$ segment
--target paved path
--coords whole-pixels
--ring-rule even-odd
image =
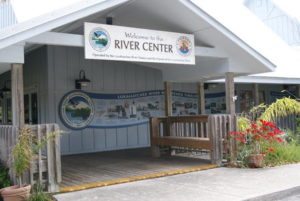
[[[274,168],[254,169],[244,169],[220,168],[197,172],[173,176],[130,183],[93,189],[71,193],[62,194],[54,196],[60,201],[91,201],[95,200],[108,201],[146,201],[150,200],[161,201],[168,200],[177,201],[192,201],[196,200],[207,201],[227,201],[244,200],[300,186],[300,164],[293,164]]]

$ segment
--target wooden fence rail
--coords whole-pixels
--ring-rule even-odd
[[[61,171],[61,165],[60,142],[60,136],[56,135],[54,139],[48,140],[44,147],[36,153],[33,160],[32,160],[30,169],[28,175],[24,178],[26,183],[34,184],[38,182],[42,184],[48,192],[59,192],[59,184],[62,180]],[[12,170],[12,158],[10,154],[12,149],[16,143],[17,135],[18,137],[19,128],[12,126],[4,126],[0,125],[0,158],[3,164],[7,166],[10,170],[12,180],[15,182],[16,180],[15,176]],[[48,137],[52,134],[56,132],[60,132],[58,125],[54,124],[45,124],[41,125],[32,125],[28,126],[31,130],[33,134],[39,142]]]
[[[0,126],[0,157],[1,161],[5,166],[10,167],[11,161],[10,155],[12,147],[15,145],[18,133],[18,128],[13,126],[7,126],[3,125],[5,126]]]
[[[160,147],[164,146],[167,147],[176,147],[194,149],[203,149],[211,151],[211,159],[212,163],[220,165],[223,158],[230,158],[234,161],[234,143],[230,143],[228,140],[228,133],[236,128],[236,118],[229,115],[200,115],[198,116],[183,116],[167,117],[151,118],[150,122],[151,134],[151,142],[152,154],[157,157],[160,155]]]

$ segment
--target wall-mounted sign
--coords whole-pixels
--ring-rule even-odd
[[[70,92],[63,97],[60,104],[60,116],[62,121],[67,127],[72,129],[95,128],[112,128],[125,127],[148,123],[150,117],[164,116],[164,90],[154,90],[152,91],[145,91],[132,93],[114,94],[88,93],[80,91],[74,91]],[[173,102],[172,107],[174,116],[185,115],[196,115],[198,112],[198,98],[196,93],[189,93],[178,91],[172,91],[172,98]],[[206,94],[206,105],[207,113],[222,113],[225,109],[225,93],[218,93],[214,94]]]
[[[76,91],[77,92],[70,93],[65,96],[62,101],[60,105],[60,115],[63,122],[67,127],[75,129],[81,129],[86,127],[90,124],[94,117],[94,105],[90,97],[86,94],[85,93]]]
[[[187,64],[195,65],[195,57],[194,36],[189,34],[176,33],[134,28],[90,23],[85,23],[84,29],[85,41],[85,58],[90,59],[110,60],[133,61],[143,62],[164,63]]]

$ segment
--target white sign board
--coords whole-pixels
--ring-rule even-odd
[[[186,64],[195,65],[195,57],[194,36],[189,34],[185,34],[141,29],[118,26],[108,25],[89,23],[85,23],[85,58],[88,59],[110,60],[129,61],[146,62],[165,63]]]

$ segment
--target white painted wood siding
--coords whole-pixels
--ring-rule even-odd
[[[17,23],[16,17],[13,9],[11,4],[9,0],[3,0],[1,1],[0,2],[0,31],[4,28]]]
[[[300,24],[298,20],[289,16],[289,15],[275,5],[272,1],[273,0],[248,0],[244,2],[246,6],[269,27],[276,33],[285,41],[290,45],[300,45]]]
[[[163,89],[161,71],[141,66],[128,62],[121,62],[89,60],[84,60],[84,52],[83,48],[58,47],[48,47],[48,96],[47,105],[48,109],[47,118],[47,122],[54,122],[59,124],[61,128],[67,132],[63,135],[61,143],[62,145],[61,149],[63,154],[71,154],[92,152],[113,150],[142,147],[146,147],[150,145],[149,136],[149,127],[146,123],[145,125],[133,126],[125,128],[103,129],[95,129],[89,128],[78,131],[70,130],[65,127],[60,120],[58,110],[60,101],[66,93],[75,89],[75,81],[78,77],[81,69],[85,70],[87,78],[91,80],[91,85],[85,90],[90,92],[99,93],[124,93],[148,90]]]

